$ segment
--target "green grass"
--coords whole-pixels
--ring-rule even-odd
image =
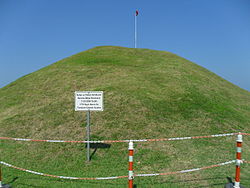
[[[214,134],[229,132],[250,132],[250,93],[234,85],[211,72],[183,58],[171,53],[145,49],[134,49],[109,46],[111,47],[97,47],[64,59],[31,74],[27,75],[0,89],[0,136],[41,139],[83,140],[85,136],[85,112],[74,112],[74,91],[86,91],[91,90],[104,91],[104,112],[91,112],[91,137],[96,140],[121,139],[159,138]],[[0,155],[1,160],[17,166],[40,172],[57,175],[83,177],[100,177],[124,175],[128,174],[127,143],[113,143],[110,148],[98,148],[90,163],[85,163],[85,144],[37,143],[6,141],[1,140]],[[218,138],[169,142],[145,143],[138,143],[135,147],[135,173],[146,173],[167,172],[200,167],[227,161],[235,158],[235,136],[225,138]],[[226,177],[234,177],[234,164],[202,171],[176,175],[155,177],[141,177],[135,178],[135,184],[140,187],[222,187],[227,182]],[[37,176],[9,168],[3,166],[3,181],[10,184],[14,187],[127,187],[127,179],[113,180],[88,181],[78,180],[70,181]],[[250,165],[244,164],[242,168],[242,181],[245,186],[250,186],[249,171]],[[250,160],[250,151],[249,138],[245,137],[243,158]]]

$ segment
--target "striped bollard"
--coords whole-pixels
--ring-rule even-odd
[[[129,169],[128,178],[128,186],[129,188],[133,188],[133,157],[134,151],[133,142],[131,141],[130,140],[128,149],[129,151],[129,166],[128,171]]]
[[[235,181],[234,188],[240,188],[240,165],[242,162],[241,158],[242,144],[243,141],[241,133],[240,132],[237,136],[237,146],[236,161],[236,170]]]

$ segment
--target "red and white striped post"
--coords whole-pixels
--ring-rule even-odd
[[[243,141],[241,133],[240,132],[237,136],[236,142],[237,140],[237,146],[236,161],[236,170],[235,181],[234,188],[240,188],[240,165],[242,162],[241,158],[242,144]]]
[[[133,188],[133,177],[134,179],[133,174],[133,157],[134,151],[133,142],[131,141],[130,140],[128,149],[129,151],[129,164],[128,171],[129,169],[128,178],[128,186],[129,188]]]

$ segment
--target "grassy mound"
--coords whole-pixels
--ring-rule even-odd
[[[214,134],[228,132],[250,132],[250,93],[221,78],[213,73],[183,58],[171,53],[145,49],[134,49],[119,47],[97,47],[64,59],[31,74],[27,75],[0,89],[0,136],[41,139],[80,140],[85,139],[85,113],[74,112],[74,91],[104,91],[104,112],[91,112],[91,136],[92,140],[159,138]],[[90,177],[127,175],[127,144],[111,144],[110,148],[98,148],[92,156],[92,160],[89,164],[85,163],[85,144],[40,143],[5,141],[1,141],[1,160],[22,167],[41,172],[58,175],[82,177]],[[169,142],[145,143],[136,144],[135,158],[135,173],[141,173],[166,172],[204,166],[235,159],[235,137]],[[234,176],[234,165],[187,174],[145,178],[136,178],[135,182],[138,187],[165,187],[175,187],[216,186],[221,187],[226,181],[226,176]],[[29,174],[4,167],[4,183],[10,183],[16,187],[81,187],[126,187],[127,180],[89,181],[74,181],[53,179]],[[243,168],[242,181],[250,186],[249,177],[247,181],[247,169],[250,170],[250,166],[246,164]],[[250,149],[246,142],[244,149],[246,156]]]

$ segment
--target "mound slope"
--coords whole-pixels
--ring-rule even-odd
[[[93,123],[92,133],[104,138],[114,139],[131,137],[136,138],[148,136],[152,137],[169,136],[184,127],[186,134],[204,132],[208,133],[226,131],[249,130],[250,108],[250,93],[243,90],[203,68],[189,61],[170,53],[143,49],[133,49],[118,47],[97,47],[62,60],[40,70],[21,78],[0,90],[0,114],[1,132],[8,136],[54,137],[77,138],[82,138],[82,132],[79,128],[82,121],[82,114],[73,111],[74,100],[73,95],[74,91],[103,90],[105,97],[105,111],[92,113]]]

